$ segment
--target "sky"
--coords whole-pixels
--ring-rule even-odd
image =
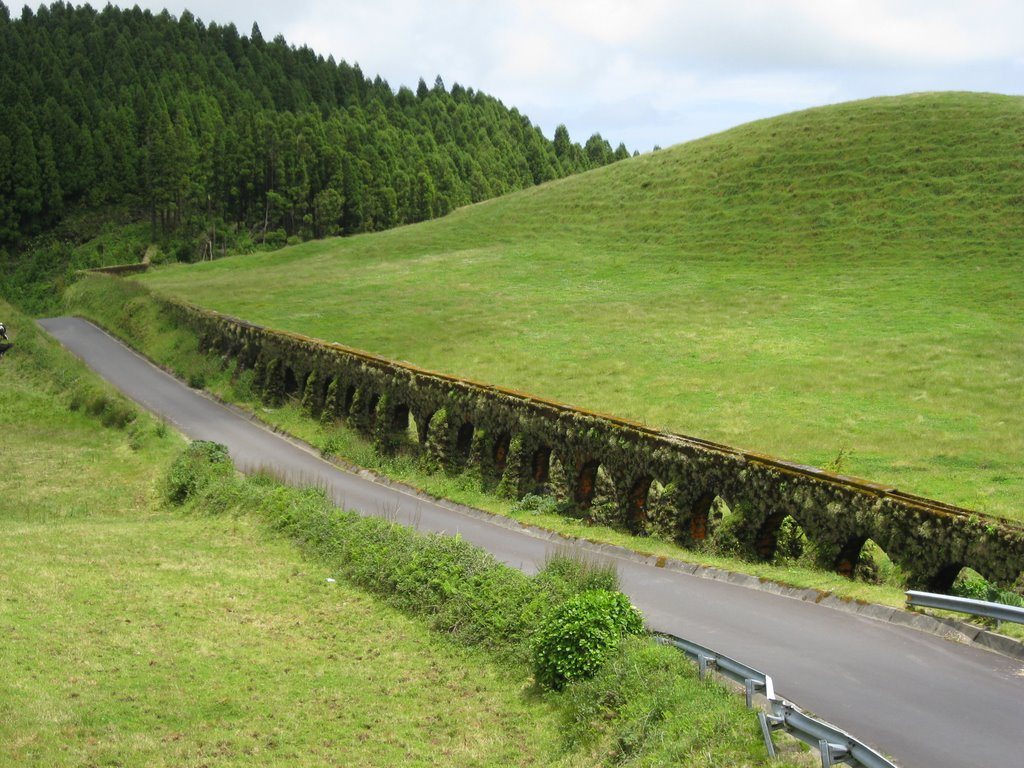
[[[1024,92],[1024,8],[1023,0],[889,0],[725,0],[694,2],[687,0],[376,0],[367,3],[342,0],[193,0],[189,2],[139,0],[142,7],[179,14],[186,8],[203,21],[232,22],[245,35],[255,20],[266,40],[281,34],[292,44],[359,65],[367,76],[381,75],[394,88],[441,76],[448,87],[456,82],[488,93],[528,115],[550,138],[559,122],[566,124],[573,139],[582,142],[597,131],[612,144],[645,151],[714,133],[751,120],[820,105],[880,95],[939,90],[970,90],[1018,94]]]

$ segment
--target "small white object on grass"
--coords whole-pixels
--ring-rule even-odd
[[[326,582],[331,583],[336,583],[336,580],[333,578],[328,577],[326,580]]]

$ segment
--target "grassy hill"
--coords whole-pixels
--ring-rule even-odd
[[[1024,440],[1024,98],[982,94],[941,93],[874,99],[788,114],[459,210],[442,219],[368,236],[313,242],[276,252],[158,271],[145,278],[153,287],[256,322],[361,347],[380,354],[634,418],[666,428],[865,476],[990,513],[1022,519]]]

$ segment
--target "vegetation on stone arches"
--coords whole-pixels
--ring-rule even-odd
[[[774,558],[781,539],[796,541],[804,535],[814,547],[799,546],[801,551],[812,551],[821,567],[837,567],[843,557],[857,563],[863,543],[873,539],[917,581],[947,590],[962,565],[968,565],[1005,584],[1012,584],[1019,576],[1020,554],[1006,556],[1022,546],[1020,533],[1004,523],[984,532],[956,517],[931,513],[925,526],[916,521],[921,514],[894,501],[830,486],[827,482],[790,477],[773,467],[753,465],[735,457],[702,455],[691,449],[682,452],[584,413],[555,418],[530,412],[508,395],[470,392],[464,384],[445,384],[433,392],[408,369],[358,358],[347,364],[339,351],[333,361],[319,360],[327,372],[356,387],[350,423],[364,432],[374,431],[381,446],[390,444],[383,436],[396,428],[393,422],[377,423],[371,405],[386,396],[389,411],[397,403],[428,419],[426,459],[447,471],[455,471],[474,459],[492,469],[492,447],[499,434],[522,434],[535,454],[539,446],[553,447],[558,470],[549,480],[556,494],[573,501],[577,512],[598,522],[616,522],[641,532],[669,531],[679,541],[723,546],[755,558]],[[289,342],[290,337],[267,334],[263,340],[296,371],[309,370],[307,342]],[[525,493],[535,479],[529,475],[509,478],[507,465],[499,483]],[[713,498],[721,498],[734,515],[725,521],[712,515]],[[594,463],[599,463],[584,499],[577,484]],[[656,501],[639,497],[637,489],[646,494],[657,478],[662,488]],[[512,462],[513,472],[523,472],[522,462]],[[201,313],[188,309],[194,321]],[[222,322],[210,315],[207,320],[215,324]]]
[[[519,466],[529,467],[530,489],[521,504],[496,494],[501,484],[490,486],[485,468],[470,466],[456,474],[428,470],[422,458],[427,424],[421,414],[411,413],[416,429],[400,440],[395,454],[385,455],[374,449],[372,440],[333,418],[316,422],[301,416],[297,402],[289,398],[280,409],[259,408],[260,397],[252,387],[252,369],[240,365],[255,348],[240,332],[232,335],[243,346],[236,367],[224,367],[227,356],[216,353],[199,356],[196,332],[138,284],[99,277],[78,282],[68,293],[70,310],[94,319],[185,378],[199,371],[217,395],[257,413],[261,419],[318,447],[324,455],[336,456],[433,494],[573,537],[616,544],[637,551],[754,575],[766,580],[807,589],[824,590],[838,597],[902,607],[908,578],[904,570],[887,558],[880,546],[869,538],[861,549],[867,559],[853,564],[853,574],[883,580],[875,584],[849,578],[849,567],[828,571],[812,567],[803,556],[798,563],[777,556],[767,561],[738,558],[742,548],[733,530],[743,521],[742,509],[732,510],[719,496],[707,502],[709,524],[701,544],[682,547],[653,533],[641,538],[628,526],[596,526],[585,519],[564,494],[553,491],[567,484],[558,460],[551,458],[549,479],[538,486],[533,475],[543,454],[530,453]],[[309,344],[305,347],[319,364],[329,360],[321,344]],[[135,320],[130,326],[124,324],[123,309],[130,302]],[[652,483],[652,497],[671,488]],[[988,531],[988,524],[980,517],[971,524]],[[510,449],[522,436],[509,439]],[[973,579],[971,569],[963,571]]]
[[[231,357],[239,350],[257,350],[267,358],[280,360],[285,376],[301,382],[316,365],[320,376],[339,379],[367,411],[353,409],[352,423],[369,433],[369,403],[387,394],[389,402],[407,406],[419,423],[428,422],[427,456],[450,470],[472,459],[492,463],[491,452],[472,449],[473,434],[495,441],[500,435],[519,436],[530,461],[507,464],[502,481],[507,489],[514,481],[519,496],[540,487],[567,501],[567,511],[582,518],[595,513],[630,530],[647,531],[647,507],[638,491],[660,484],[662,497],[678,504],[675,529],[681,542],[701,535],[704,546],[759,560],[773,559],[787,517],[800,526],[821,566],[854,569],[866,542],[870,539],[907,573],[912,584],[947,590],[965,564],[991,580],[1009,587],[1018,579],[1024,546],[1022,531],[1004,521],[988,520],[986,526],[973,525],[969,517],[932,509],[808,474],[799,475],[706,445],[687,443],[581,411],[556,407],[510,393],[428,373],[297,336],[275,332],[157,297],[165,312],[187,326],[216,354]],[[547,456],[551,470],[545,479],[536,458]],[[665,510],[660,511],[658,525],[664,526]],[[512,479],[507,473],[528,470]],[[460,446],[460,433],[470,444]]]
[[[141,278],[157,290],[264,325],[333,340],[428,368],[533,393],[668,430],[824,468],[840,459],[839,472],[995,516],[1024,521],[1024,410],[1019,383],[1024,376],[1024,299],[1008,286],[1024,284],[1024,261],[1015,256],[1024,240],[1024,208],[1016,202],[1024,182],[1018,151],[1024,139],[1024,98],[992,94],[934,93],[864,100],[784,115],[455,211],[448,217],[398,230],[300,246],[283,253],[164,268]]]

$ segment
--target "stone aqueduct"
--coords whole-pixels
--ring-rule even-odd
[[[872,540],[908,573],[914,586],[946,592],[963,566],[969,566],[990,580],[1008,587],[1024,575],[1024,527],[876,484],[693,438],[653,430],[643,425],[500,388],[429,371],[296,334],[272,330],[176,300],[157,297],[171,313],[198,335],[202,350],[234,359],[241,367],[256,369],[264,387],[302,398],[316,415],[325,410],[374,435],[383,449],[394,446],[413,418],[420,446],[451,470],[473,461],[507,494],[518,496],[539,490],[554,491],[578,514],[586,514],[600,492],[612,521],[641,533],[652,513],[651,487],[659,488],[658,515],[670,518],[671,535],[685,545],[700,545],[714,529],[719,499],[733,512],[734,539],[745,558],[766,560],[774,556],[779,528],[788,516],[801,526],[823,565],[849,574],[866,541]]]

